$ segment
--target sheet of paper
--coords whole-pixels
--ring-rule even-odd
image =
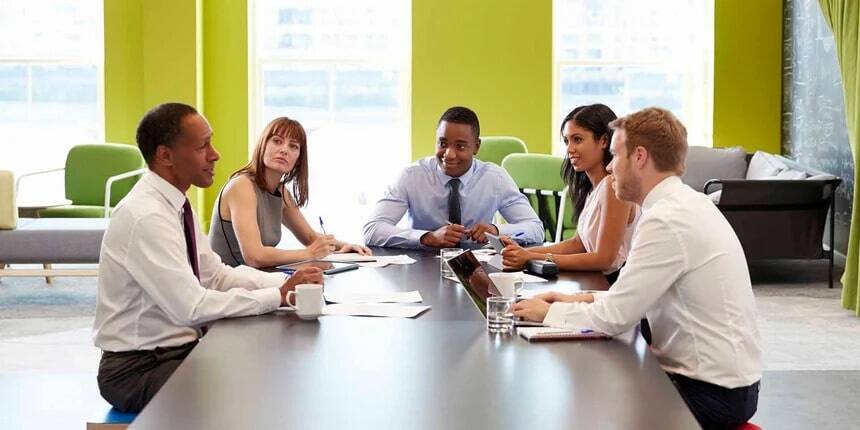
[[[343,303],[327,305],[323,309],[323,315],[362,316],[386,317],[407,318],[412,318],[431,308],[430,306],[389,304],[373,304],[363,303],[359,304]]]
[[[367,256],[361,255],[357,253],[344,253],[340,254],[331,254],[322,259],[322,261],[335,262],[375,262],[380,257],[372,256],[373,255]]]
[[[541,283],[548,282],[547,280],[541,277],[530,274],[520,271],[518,272],[509,272],[509,273],[518,275],[522,278],[524,283]]]
[[[400,264],[398,265],[412,264],[417,261],[406,254],[399,254],[401,255],[381,256],[376,256],[376,261],[368,262],[359,262],[358,264],[362,267],[373,267],[375,268],[384,267],[390,264]]]
[[[358,292],[336,293],[325,292],[325,297],[326,301],[334,303],[419,303],[423,301],[419,291],[414,290],[407,292]]]

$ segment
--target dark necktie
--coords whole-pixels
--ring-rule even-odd
[[[461,181],[457,178],[449,180],[450,190],[448,201],[448,220],[453,224],[461,224],[461,211],[459,195],[459,188]]]
[[[187,198],[183,206],[183,226],[188,258],[193,272],[199,281],[200,276],[198,263],[194,224],[193,219],[193,215],[189,201]]]

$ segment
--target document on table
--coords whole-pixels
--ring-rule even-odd
[[[333,262],[373,262],[377,261],[379,257],[371,255],[362,255],[358,253],[337,253],[335,254],[331,254],[323,258],[322,261]]]
[[[411,264],[417,262],[406,254],[399,254],[401,255],[381,256],[376,256],[376,261],[357,262],[362,267],[368,267],[377,268],[384,267],[390,264],[396,264],[400,265]]]
[[[418,303],[423,302],[419,291],[414,290],[407,292],[369,292],[325,293],[325,298],[327,302],[336,303]]]
[[[414,305],[409,305],[369,303],[342,303],[326,305],[323,309],[323,315],[362,316],[387,317],[404,318],[412,318],[431,308],[430,306]]]

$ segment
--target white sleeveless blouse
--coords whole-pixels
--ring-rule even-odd
[[[587,253],[596,252],[599,239],[599,231],[601,215],[606,205],[606,193],[604,189],[609,182],[605,176],[597,185],[587,197],[586,201],[577,223],[577,232]],[[626,261],[631,245],[633,234],[641,216],[641,210],[638,205],[634,204],[635,216],[633,221],[627,225],[622,242],[617,255],[611,266],[602,272],[605,274],[610,274],[620,269]]]

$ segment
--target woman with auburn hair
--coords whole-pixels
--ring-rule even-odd
[[[618,116],[607,106],[602,104],[578,106],[564,118],[561,128],[561,138],[566,147],[567,156],[563,163],[561,175],[568,187],[573,205],[573,217],[577,224],[577,231],[574,237],[549,246],[523,248],[507,238],[501,238],[507,246],[503,251],[503,263],[506,268],[523,268],[529,259],[553,260],[561,270],[601,271],[613,284],[626,260],[640,212],[635,204],[618,200],[612,186],[612,178],[606,170],[612,158],[609,148],[612,137],[612,130],[608,124]]]
[[[308,202],[308,169],[307,140],[305,130],[299,122],[286,117],[280,117],[271,121],[261,133],[249,163],[232,174],[215,203],[209,231],[210,244],[225,264],[232,266],[245,265],[258,268],[275,266],[295,262],[322,258],[333,252],[357,252],[364,255],[372,253],[365,246],[349,244],[336,240],[334,236],[321,234],[313,230],[300,211]],[[275,248],[281,239],[281,225],[285,225],[306,248],[289,250]]]

